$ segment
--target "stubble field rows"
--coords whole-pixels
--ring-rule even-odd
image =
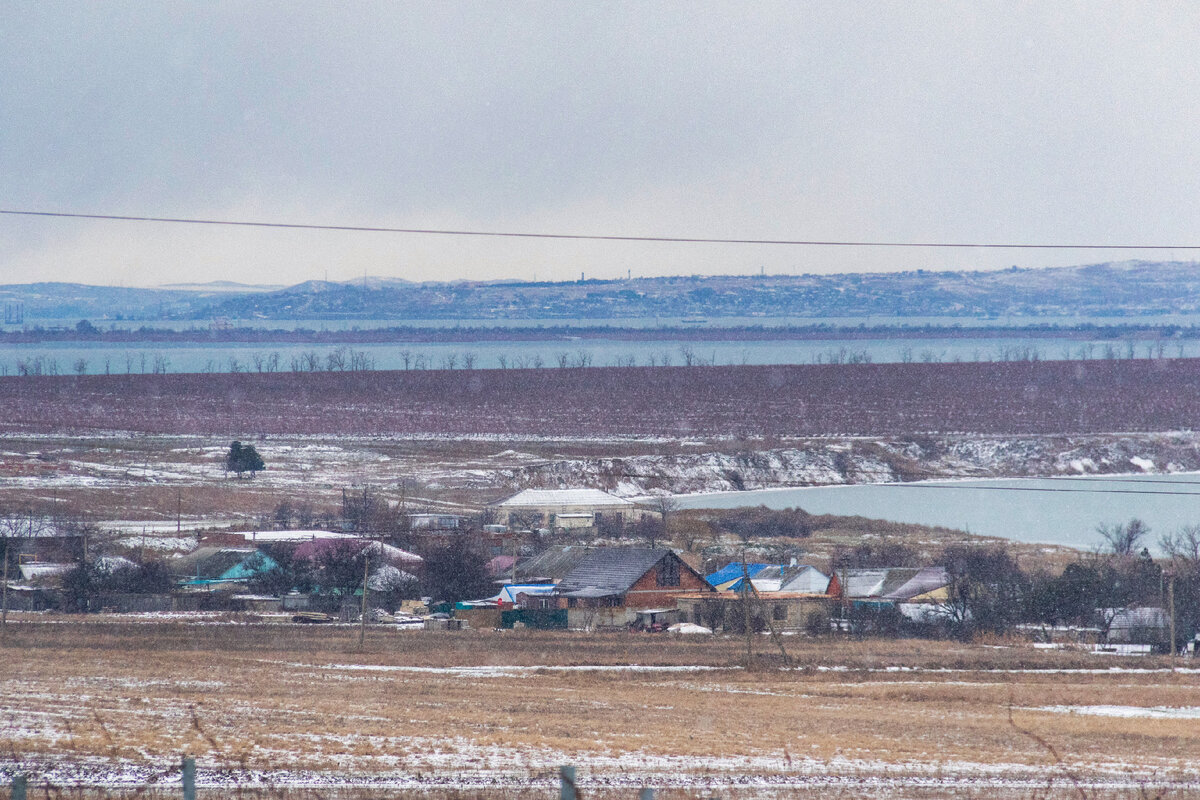
[[[22,377],[0,378],[0,432],[120,431],[185,434],[354,434],[477,436],[723,436],[890,435],[930,432],[1010,434],[1180,430],[1200,425],[1200,359],[1063,362],[495,370]]]

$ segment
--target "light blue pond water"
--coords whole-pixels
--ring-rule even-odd
[[[1200,473],[1168,475],[1033,479],[946,481],[767,490],[680,496],[680,506],[686,508],[731,508],[764,505],[770,508],[798,507],[815,514],[851,515],[963,529],[975,534],[1000,537],[1015,541],[1057,544],[1090,550],[1102,542],[1095,529],[1102,524],[1124,523],[1135,516],[1150,525],[1152,540],[1186,525],[1200,524]]]

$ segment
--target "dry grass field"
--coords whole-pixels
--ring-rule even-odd
[[[360,650],[355,628],[208,620],[208,624],[39,616],[12,619],[4,635],[0,712],[0,773],[27,770],[39,797],[171,797],[183,753],[197,757],[201,797],[485,798],[554,797],[557,764],[577,764],[583,797],[634,798],[640,786],[657,786],[666,798],[947,797],[1188,797],[1200,794],[1200,670],[1175,668],[1165,659],[1128,659],[1036,650],[1008,641],[981,645],[915,641],[788,639],[797,668],[783,670],[766,637],[754,643],[759,657],[745,670],[743,639],[478,631],[431,633],[372,629]]]

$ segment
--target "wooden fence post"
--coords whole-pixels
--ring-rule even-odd
[[[11,800],[26,800],[27,794],[27,777],[21,773],[13,777],[11,785]]]
[[[578,794],[575,780],[576,774],[575,767],[570,765],[560,766],[560,800],[578,800]]]
[[[182,779],[184,800],[195,800],[196,795],[195,782],[195,775],[196,769],[194,757],[186,756],[182,760]]]

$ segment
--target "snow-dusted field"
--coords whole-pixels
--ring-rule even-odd
[[[375,791],[394,798],[440,788],[488,798],[552,792],[559,764],[575,764],[584,790],[606,797],[633,797],[641,785],[670,789],[695,797],[920,797],[1141,796],[1188,797],[1200,792],[1200,670],[1157,660],[1134,665],[1095,655],[923,642],[792,642],[799,669],[743,669],[738,640],[683,641],[646,635],[373,632],[359,651],[354,629],[261,625],[125,624],[116,619],[86,622],[22,622],[8,632],[4,681],[0,686],[0,775],[25,770],[37,785],[127,787],[177,782],[180,754],[195,755],[202,789],[262,788],[278,798],[302,789]]]
[[[933,478],[1053,476],[1105,473],[1169,473],[1200,469],[1200,435],[1193,433],[1007,437],[972,435],[906,438],[848,438],[741,440],[718,437],[516,438],[504,436],[422,437],[356,435],[324,436],[278,435],[253,440],[268,466],[252,479],[236,480],[221,469],[232,437],[125,434],[114,432],[72,436],[8,434],[0,438],[0,505],[57,508],[102,519],[108,529],[135,535],[250,524],[263,520],[283,499],[313,502],[316,512],[340,508],[341,490],[369,487],[391,500],[450,510],[471,508],[526,487],[595,486],[629,498],[660,490],[681,493],[904,481]]]

